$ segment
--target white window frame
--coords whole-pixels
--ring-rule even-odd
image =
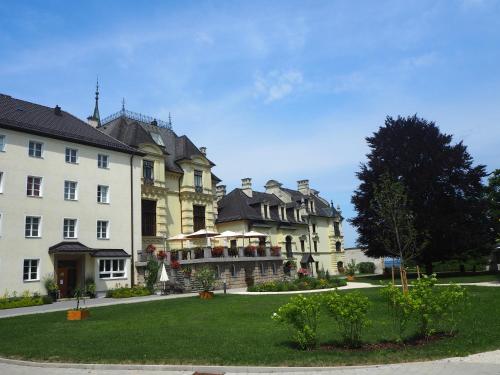
[[[106,280],[127,279],[127,258],[99,258],[97,261],[97,267],[99,279]],[[123,269],[114,270],[114,261],[118,266],[121,260],[123,263]],[[104,264],[104,269],[105,270],[101,271],[101,265],[102,261]],[[101,276],[104,274],[109,274],[109,276]],[[117,277],[116,274],[120,274]]]
[[[97,159],[98,168],[103,169],[109,169],[109,162],[110,158],[109,155],[105,154],[98,154],[98,161]],[[101,161],[106,160],[105,165],[102,164],[105,164]]]
[[[6,144],[6,138],[7,138],[4,134],[0,134],[0,152],[5,152]]]
[[[64,194],[64,200],[69,201],[77,201],[78,199],[78,181],[66,180],[64,182],[63,196]],[[71,199],[70,194],[66,195],[66,183],[74,183],[75,185],[74,193],[74,197],[75,198]],[[69,192],[72,190],[68,190]]]
[[[77,239],[78,237],[78,219],[74,218],[65,218],[67,217],[63,218],[63,238],[66,239]],[[68,236],[69,232],[69,230],[67,234],[66,229],[66,221],[70,221],[68,220],[72,220],[74,221],[74,225],[73,230],[74,236]]]
[[[97,203],[104,204],[109,204],[110,202],[109,186],[107,185],[97,185]],[[105,188],[106,193],[105,198],[107,199],[103,200],[103,198],[102,191],[100,191],[100,188]]]
[[[28,143],[28,155],[29,157],[38,158],[43,158],[44,152],[44,143],[39,141],[31,140],[29,140]],[[35,151],[33,155],[31,153],[31,147],[30,147],[32,143],[36,146],[38,143],[40,146],[40,156],[37,156],[36,153],[36,147],[34,148],[34,152]]]
[[[78,154],[78,149],[73,148],[69,147],[66,147],[65,150],[65,162],[69,164],[78,164],[79,157]],[[73,157],[74,156],[74,162],[72,159]],[[74,153],[74,155],[72,153],[73,151]]]
[[[96,225],[96,236],[98,240],[108,240],[110,236],[110,221],[108,220],[97,220]],[[106,228],[105,237],[100,237],[100,234],[103,232],[99,230],[99,223],[103,223],[102,222],[108,223],[106,224]]]
[[[43,178],[42,176],[38,176],[28,175],[26,179],[26,195],[29,197],[34,197],[36,198],[43,197]],[[35,179],[40,179],[39,188],[39,195],[29,194],[28,195],[29,181],[30,178]],[[34,190],[32,187],[32,192],[34,192]]]
[[[39,258],[30,258],[26,259],[23,259],[23,265],[22,274],[23,282],[35,282],[40,281],[40,269],[41,263]],[[31,268],[32,268],[31,262],[34,262],[32,261],[36,261],[36,278],[31,278],[32,272]],[[25,272],[24,271],[25,263],[26,261],[30,262],[29,265],[28,277],[26,280],[24,277]]]
[[[26,238],[41,238],[42,236],[42,216],[38,215],[25,215],[24,236]],[[39,219],[38,224],[38,234],[37,236],[33,236],[32,233],[33,233],[33,229],[32,222],[30,224],[30,235],[26,235],[26,227],[28,218],[37,218]]]
[[[5,173],[2,171],[0,171],[0,194],[2,194],[4,189],[4,185]]]

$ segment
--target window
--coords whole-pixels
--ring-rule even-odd
[[[109,193],[109,187],[104,185],[98,185],[97,188],[97,202],[100,203],[105,203],[105,204],[109,203],[109,196],[108,191]]]
[[[161,138],[160,134],[152,132],[149,133],[157,145],[162,146],[164,147],[165,145],[162,138]]]
[[[157,202],[150,200],[141,200],[142,222],[142,236],[156,236],[156,206]]]
[[[311,211],[314,211],[314,205],[313,201],[310,201],[310,207]]]
[[[334,230],[335,236],[340,236],[340,229],[339,222],[334,222]]]
[[[0,152],[6,151],[5,150],[5,137],[4,135],[0,135]]]
[[[284,207],[280,207],[281,215],[282,220],[286,220],[285,213],[285,209]]]
[[[292,246],[292,237],[290,236],[286,236],[285,241],[285,246],[287,257],[287,258],[291,258],[293,257]]]
[[[29,156],[32,157],[41,158],[42,156],[42,143],[33,141],[29,141]]]
[[[143,160],[143,178],[146,183],[149,182],[153,182],[154,180],[154,161],[148,160]]]
[[[272,266],[272,271],[273,275],[276,275],[277,273],[277,268],[275,263],[273,263]]]
[[[316,224],[312,224],[312,229],[313,233],[316,233]]]
[[[38,197],[42,196],[41,195],[41,190],[42,178],[40,177],[28,176],[27,179],[27,196]]]
[[[106,279],[125,278],[125,259],[99,259],[99,277],[102,279]]]
[[[65,150],[65,159],[66,163],[72,163],[76,164],[77,162],[77,149],[67,148]]]
[[[221,269],[219,265],[216,265],[214,272],[215,270],[215,277],[216,279],[220,279],[222,274],[221,271]]]
[[[4,177],[4,173],[0,171],[0,193],[3,193],[3,185]]]
[[[77,200],[77,182],[73,181],[65,181],[64,184],[64,199],[67,200]]]
[[[266,273],[266,269],[264,263],[260,263],[260,273],[263,277]]]
[[[36,238],[41,236],[41,217],[37,216],[26,216],[25,227],[25,237],[31,237]]]
[[[300,241],[301,251],[304,252],[305,252],[305,241],[301,239]]]
[[[195,190],[201,192],[203,188],[203,172],[199,170],[195,170],[194,173],[194,180]]]
[[[230,270],[231,268],[231,276],[233,277],[237,277],[237,270],[235,265],[233,265],[235,264],[231,265]]]
[[[264,217],[267,219],[269,216],[268,211],[268,207],[265,203],[263,206],[264,210]]]
[[[199,231],[197,230],[205,229],[205,206],[193,205],[193,226],[194,231]]]
[[[341,242],[337,241],[335,247],[336,245],[336,252],[341,252],[341,246],[342,248]]]
[[[317,245],[317,241],[313,241],[314,249],[315,252],[319,251],[318,250]]]
[[[26,259],[24,260],[23,269],[23,280],[26,281],[35,281],[39,280],[39,260],[37,259]]]
[[[297,221],[301,221],[300,212],[299,208],[298,210],[297,208],[296,213]]]
[[[102,154],[98,154],[98,168],[106,169],[109,168],[109,156],[107,155]]]
[[[100,239],[108,239],[109,237],[109,221],[99,220],[97,222],[97,238]]]
[[[63,237],[66,239],[72,239],[77,238],[76,229],[77,224],[77,220],[75,219],[70,219],[66,218],[64,219],[63,228]]]
[[[237,249],[237,240],[233,239],[231,240],[230,241],[230,248],[233,249]]]

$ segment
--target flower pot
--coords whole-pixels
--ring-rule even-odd
[[[82,320],[87,319],[90,315],[89,310],[85,309],[81,309],[79,310],[68,310],[67,313],[67,320]]]
[[[201,291],[203,292],[199,292],[199,295],[201,299],[212,299],[214,297],[214,293],[209,291]]]
[[[347,281],[353,281],[355,280],[355,276],[351,275],[347,275]]]

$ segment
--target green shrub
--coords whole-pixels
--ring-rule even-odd
[[[362,295],[358,292],[354,292],[341,295],[333,291],[324,297],[327,309],[331,315],[336,321],[340,329],[344,344],[350,347],[359,347],[361,344],[361,336],[362,330],[369,322],[367,318],[367,312],[369,305],[369,301],[367,297]]]
[[[0,310],[5,309],[25,307],[49,304],[53,302],[49,296],[41,296],[37,293],[31,294],[27,291],[23,292],[21,296],[17,296],[16,292],[11,295],[7,292],[2,296],[0,296]]]
[[[131,288],[125,287],[121,287],[114,289],[108,290],[106,294],[107,299],[108,298],[127,298],[134,297],[151,295],[149,288],[141,286],[136,286]]]
[[[90,278],[86,278],[85,283],[85,291],[84,289],[85,295],[86,295],[91,298],[95,298],[96,296],[96,285],[94,279],[89,277]]]
[[[200,284],[203,290],[207,292],[212,290],[215,286],[216,279],[215,270],[209,266],[205,266],[200,269],[196,271],[195,276],[196,281]]]
[[[272,319],[277,322],[283,323],[292,326],[294,330],[293,338],[302,350],[310,350],[316,348],[318,343],[317,332],[317,327],[321,306],[321,298],[315,295],[308,297],[300,295],[291,298],[289,303],[282,306],[272,315]]]
[[[327,279],[319,279],[308,276],[290,281],[271,281],[255,284],[246,289],[250,292],[271,292],[292,291],[301,290],[324,289],[335,288],[346,285],[346,280],[333,277]]]
[[[358,270],[358,266],[355,261],[356,260],[352,259],[351,262],[348,263],[345,268],[345,273],[349,276],[354,276],[357,270]]]
[[[414,314],[414,310],[411,297],[409,293],[404,293],[400,287],[397,287],[391,283],[382,288],[380,292],[387,300],[390,313],[392,316],[393,324],[394,328],[397,333],[399,342],[403,340],[404,335],[409,323],[412,319]]]
[[[375,264],[372,262],[360,262],[358,265],[359,272],[363,274],[373,274],[375,271]]]
[[[146,267],[145,278],[146,286],[151,294],[154,293],[154,288],[157,281],[158,274],[159,268],[160,270],[160,265],[157,260],[153,257],[151,257],[148,261]]]

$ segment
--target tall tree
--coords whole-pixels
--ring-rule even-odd
[[[371,204],[374,197],[374,187],[384,173],[388,173],[403,184],[408,197],[409,207],[414,216],[417,246],[422,245],[422,249],[416,259],[419,264],[425,264],[427,272],[432,272],[432,262],[453,259],[461,259],[486,254],[491,248],[492,237],[486,212],[488,206],[481,179],[486,176],[485,167],[481,165],[473,166],[473,160],[463,143],[451,144],[452,136],[441,133],[436,125],[414,115],[410,117],[386,118],[384,126],[371,136],[366,139],[371,150],[357,175],[361,183],[351,199],[357,212],[357,216],[350,220],[359,233],[358,243],[367,249],[366,253],[371,256],[384,256],[388,254],[379,235],[380,227],[375,219],[377,215]]]
[[[495,169],[490,175],[488,181],[488,185],[486,189],[489,206],[488,215],[491,221],[491,226],[494,233],[495,239],[497,244],[500,245],[500,169]]]

